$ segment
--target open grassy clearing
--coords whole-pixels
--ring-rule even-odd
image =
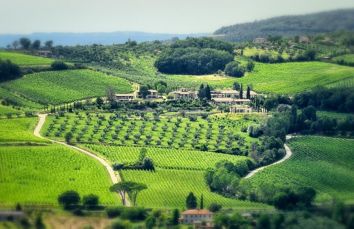
[[[109,192],[110,180],[103,166],[94,160],[80,153],[62,146],[55,145],[49,146],[14,146],[0,147],[0,205],[7,206],[13,206],[17,203],[33,205],[57,205],[57,199],[58,195],[67,190],[76,190],[82,195],[86,195],[92,193],[98,195],[102,204],[109,205],[115,205],[119,204],[119,199],[117,195]]]
[[[43,72],[26,75],[19,79],[13,81],[2,83],[1,86],[14,92],[15,92],[32,101],[43,104],[58,104],[98,96],[104,96],[108,87],[112,87],[116,93],[124,93],[132,91],[131,84],[125,80],[117,77],[109,76],[105,74],[88,70],[68,70],[66,71]]]
[[[6,60],[7,59],[16,64],[22,66],[36,66],[49,65],[54,61],[53,59],[36,56],[24,54],[22,53],[10,52],[0,51],[0,59]]]
[[[197,151],[154,148],[149,147],[147,150],[147,157],[149,157],[153,160],[156,167],[168,169],[202,170],[209,168],[214,167],[216,163],[223,160],[227,160],[236,163],[244,163],[250,158],[243,156],[239,156],[208,152]],[[117,146],[86,144],[85,147],[92,151],[97,153],[101,156],[107,159],[111,162],[124,163],[132,163],[136,162],[139,157],[140,147],[133,147]]]
[[[257,63],[253,72],[246,74],[246,76],[236,80],[240,83],[253,85],[255,90],[259,92],[286,94],[292,94],[313,88],[319,85],[324,86],[331,86],[332,84],[336,84],[344,80],[354,79],[354,68],[345,66],[320,62],[293,62],[295,63],[267,64]]]
[[[38,118],[15,118],[11,119],[0,119],[0,143],[11,142],[49,142],[47,141],[42,139],[34,136],[33,134],[33,130],[38,121]]]
[[[119,114],[97,113],[79,113],[75,114],[66,114],[62,117],[58,116],[51,116],[43,129],[42,133],[47,137],[62,140],[67,132],[73,133],[74,137],[73,141],[84,143],[102,143],[126,146],[150,146],[177,149],[201,149],[204,151],[210,151],[230,149],[237,149],[242,150],[248,148],[250,143],[258,140],[249,137],[245,130],[249,125],[259,123],[259,117],[252,115],[241,116],[242,118],[231,120],[225,117],[212,116],[206,119],[199,117],[195,120],[179,117],[157,117],[153,118],[151,113],[143,117],[133,115],[127,116]]]
[[[293,152],[293,156],[284,163],[270,167],[260,172],[248,180],[242,182],[249,182],[253,186],[261,186],[268,183],[277,186],[285,186],[300,187],[309,186],[314,188],[318,191],[317,201],[329,201],[333,198],[352,203],[354,202],[354,156],[353,152],[354,146],[354,139],[349,139],[313,136],[305,136],[293,139],[290,143],[290,147]]]

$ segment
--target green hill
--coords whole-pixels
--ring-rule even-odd
[[[10,52],[0,51],[0,59],[9,60],[14,63],[20,66],[26,67],[27,66],[39,66],[50,65],[54,60],[52,59],[36,56],[29,55],[21,53],[14,52]]]
[[[342,30],[354,30],[354,9],[347,9],[345,10],[338,10],[304,15],[275,17],[273,18],[247,23],[233,25],[220,28],[214,34],[219,36],[223,36],[225,40],[232,41],[237,41],[252,40],[257,37],[278,36],[276,35],[285,36],[307,35],[337,31]]]
[[[248,180],[243,181],[248,182],[254,187],[260,187],[265,184],[277,186],[287,186],[300,187],[309,186],[315,188],[318,193],[317,201],[328,201],[334,198],[349,202],[354,202],[354,176],[353,172],[354,166],[354,155],[352,152],[354,145],[354,139],[347,139],[313,136],[308,136],[304,137],[298,137],[291,141],[290,146],[293,152],[293,156],[287,161],[281,164],[273,166],[262,171]]]
[[[0,87],[2,87],[18,94],[30,100],[43,104],[58,104],[98,96],[104,96],[108,87],[112,87],[117,93],[124,93],[132,91],[131,84],[126,80],[90,70],[69,70],[65,71],[42,72],[26,75],[19,79],[0,84]]]

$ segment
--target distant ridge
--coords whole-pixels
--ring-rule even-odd
[[[80,45],[101,44],[105,45],[125,43],[129,39],[139,42],[151,41],[158,40],[169,40],[175,37],[182,39],[189,37],[195,37],[204,36],[208,34],[178,34],[156,33],[139,32],[131,31],[123,31],[121,32],[109,32],[87,33],[46,33],[19,34],[0,34],[0,47],[5,47],[9,44],[18,39],[22,37],[27,37],[32,40],[38,39],[42,41],[53,40],[55,45],[65,45],[69,46]]]
[[[270,35],[275,36],[275,35],[286,36],[307,35],[311,35],[320,33],[333,32],[340,30],[347,30],[354,31],[354,9],[343,9],[341,10],[337,10],[301,15],[273,17],[273,18],[247,23],[237,24],[223,27],[214,32],[214,36],[230,41],[239,41],[252,40],[257,37],[266,37]]]

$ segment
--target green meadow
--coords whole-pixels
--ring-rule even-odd
[[[7,60],[9,60],[14,63],[20,66],[26,67],[29,66],[42,66],[49,65],[54,61],[53,59],[36,56],[24,54],[23,53],[11,52],[0,51],[0,59]]]

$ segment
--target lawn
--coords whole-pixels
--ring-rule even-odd
[[[7,59],[16,64],[22,66],[26,67],[27,66],[37,66],[50,65],[54,60],[52,59],[36,56],[29,55],[21,53],[12,52],[8,52],[0,51],[0,59],[7,60]]]
[[[327,63],[319,62],[292,62],[294,63],[267,64],[257,63],[253,72],[246,74],[246,76],[238,79],[238,82],[245,84],[252,84],[255,91],[268,93],[291,94],[308,90],[313,88],[319,85],[324,86],[328,86],[335,85],[342,81],[351,80],[354,78],[354,68],[350,67]]]
[[[112,87],[116,93],[126,93],[132,91],[131,84],[126,80],[90,70],[67,70],[65,71],[42,72],[26,75],[19,79],[13,81],[2,83],[1,86],[11,91],[15,92],[32,101],[43,104],[59,104],[87,98],[105,95],[107,88]]]
[[[205,206],[208,207],[210,203],[215,202],[223,205],[224,208],[230,207],[242,210],[249,209],[265,209],[270,207],[266,205],[257,203],[253,203],[246,201],[242,201],[234,199],[226,198],[220,195],[210,192],[204,181],[204,171],[183,170],[165,169],[157,169],[155,172],[151,172],[139,170],[126,170],[122,171],[123,179],[142,183],[146,184],[148,188],[140,193],[137,200],[137,205],[152,208],[185,208],[185,199],[189,192],[193,192],[198,198],[198,204],[199,202],[199,198],[203,193]]]
[[[47,142],[47,141],[40,138],[34,136],[33,134],[33,130],[38,121],[38,118],[34,117],[36,118],[22,118],[4,119],[0,119],[0,143],[9,142],[43,142]]]
[[[0,147],[0,206],[13,206],[17,203],[32,205],[50,205],[57,206],[57,196],[66,190],[74,190],[79,191],[80,195],[95,194],[99,196],[102,204],[109,205],[118,205],[120,201],[116,194],[110,193],[109,188],[111,184],[109,177],[104,167],[96,161],[78,152],[59,145],[52,145],[50,146],[14,146]]]
[[[317,198],[317,202],[333,200],[333,198],[347,202],[354,203],[354,156],[353,152],[354,146],[354,139],[349,139],[314,136],[308,136],[304,137],[298,137],[290,141],[290,147],[294,154],[289,160],[281,164],[270,167],[260,172],[248,180],[242,182],[250,182],[251,185],[260,187],[265,184],[272,184],[276,186],[281,186],[300,187],[309,186],[315,188],[318,193]]]

